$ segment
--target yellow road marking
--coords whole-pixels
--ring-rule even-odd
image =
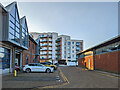
[[[68,85],[70,83],[66,77],[63,73],[61,69],[59,68],[58,68],[60,72],[61,77],[64,79],[65,83],[60,84],[58,85],[54,85],[42,87],[40,88],[55,88],[61,86]]]

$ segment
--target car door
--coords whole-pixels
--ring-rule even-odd
[[[37,71],[44,72],[45,72],[46,69],[44,65],[40,64],[37,64]]]
[[[37,64],[31,64],[31,66],[30,66],[32,71],[34,72],[37,71]]]

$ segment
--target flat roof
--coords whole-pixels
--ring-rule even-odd
[[[85,52],[90,51],[94,49],[100,48],[101,47],[106,46],[113,43],[120,41],[120,35],[117,36],[104,42],[100,44],[94,46],[90,48],[83,51],[77,53],[77,54],[81,54]]]

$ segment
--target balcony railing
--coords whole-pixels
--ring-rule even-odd
[[[52,46],[52,44],[49,44],[49,46]]]
[[[61,53],[59,52],[55,53],[58,55]]]
[[[56,46],[60,46],[60,42],[59,44],[56,44]]]
[[[42,40],[39,42],[47,42],[47,40]]]
[[[40,49],[42,50],[40,51],[47,50],[47,48],[42,48],[44,49]]]
[[[49,39],[49,42],[51,42],[53,41]]]
[[[40,38],[47,38],[47,35],[43,36],[40,36]]]
[[[41,55],[47,55],[47,53],[41,53]]]
[[[41,44],[41,46],[47,46],[47,44]]]

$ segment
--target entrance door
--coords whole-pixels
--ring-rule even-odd
[[[90,69],[90,59],[88,59],[88,69]]]
[[[20,54],[16,53],[18,54],[16,54],[15,65],[20,66]]]

